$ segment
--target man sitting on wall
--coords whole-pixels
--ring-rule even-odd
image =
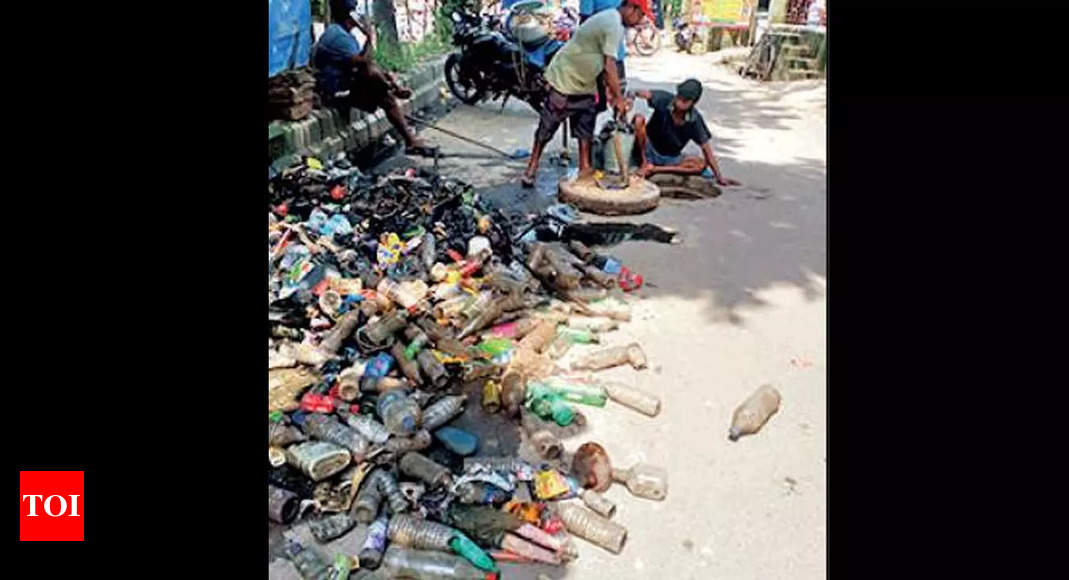
[[[635,143],[640,159],[639,175],[646,176],[658,173],[699,174],[715,177],[716,183],[722,186],[741,185],[737,180],[724,177],[711,146],[711,135],[700,113],[695,107],[702,94],[702,85],[697,79],[688,79],[678,85],[676,94],[659,90],[635,90],[633,95],[647,100],[653,112],[648,120],[640,114],[634,115]],[[703,156],[682,156],[682,150],[691,140],[700,145]]]
[[[381,107],[392,125],[402,134],[406,147],[406,152],[414,154],[428,154],[428,146],[414,134],[407,124],[398,100],[412,97],[411,90],[400,86],[393,77],[380,69],[374,64],[370,50],[374,42],[374,27],[360,23],[362,19],[357,9],[357,0],[332,0],[331,11],[334,22],[327,27],[315,47],[313,62],[316,70],[317,88],[324,105],[338,110],[344,120],[348,121],[352,107],[371,113]],[[357,28],[367,36],[368,41],[363,48],[350,30]]]

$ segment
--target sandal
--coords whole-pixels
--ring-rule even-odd
[[[521,186],[524,188],[533,188],[535,185],[535,178],[525,174],[520,177]]]
[[[406,147],[405,153],[408,155],[427,157],[434,157],[438,151],[438,147],[424,146],[413,146],[411,147]]]

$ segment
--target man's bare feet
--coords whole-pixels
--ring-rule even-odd
[[[581,180],[584,179],[591,179],[594,175],[595,172],[593,168],[586,168],[588,169],[578,171],[577,179]]]

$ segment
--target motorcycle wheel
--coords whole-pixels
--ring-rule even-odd
[[[644,56],[650,56],[656,53],[661,47],[661,38],[660,31],[655,27],[651,25],[646,25],[637,30],[634,40],[635,49],[638,54]]]
[[[485,90],[473,83],[462,74],[459,54],[454,53],[449,55],[445,64],[445,78],[450,91],[461,101],[469,105],[473,105],[482,100],[485,94]]]

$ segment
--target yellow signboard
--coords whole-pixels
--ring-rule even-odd
[[[701,0],[701,13],[710,21],[719,23],[742,24],[749,24],[751,12],[754,8],[755,0]]]

